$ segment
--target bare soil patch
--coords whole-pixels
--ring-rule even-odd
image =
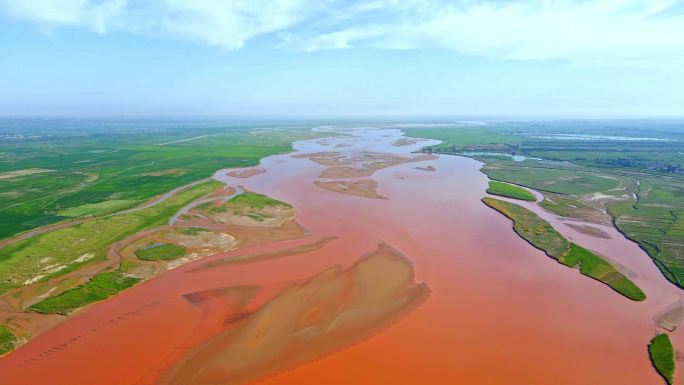
[[[611,239],[610,235],[604,231],[598,228],[592,226],[586,225],[582,225],[570,223],[564,223],[569,227],[583,234],[588,235],[599,238],[606,239]]]
[[[416,139],[408,138],[402,138],[397,140],[392,144],[397,147],[411,145],[417,143],[417,141]]]
[[[654,316],[654,321],[656,326],[663,329],[667,330],[671,332],[675,331],[684,319],[684,303],[680,300],[673,303]]]
[[[337,236],[329,236],[312,243],[301,245],[286,249],[269,252],[248,254],[234,256],[221,259],[210,262],[202,266],[192,270],[192,271],[196,271],[223,266],[233,264],[237,264],[248,263],[279,258],[285,257],[298,254],[307,253],[319,249],[336,240]]]
[[[51,172],[55,170],[39,168],[30,168],[28,169],[17,170],[0,173],[0,180],[10,179],[17,177],[31,175],[40,173]]]
[[[363,179],[365,180],[353,181],[347,181],[343,180],[333,181],[316,181],[315,184],[320,187],[328,190],[346,194],[356,195],[368,198],[387,199],[387,198],[377,193],[378,184],[375,180],[369,179]]]
[[[246,169],[238,170],[227,173],[228,176],[240,178],[248,178],[252,176],[261,174],[265,172],[265,170],[260,168],[248,168],[250,169]]]
[[[352,178],[367,177],[372,175],[378,170],[406,163],[436,159],[436,156],[431,154],[422,154],[414,156],[403,156],[394,154],[384,153],[365,152],[344,154],[337,152],[321,152],[317,153],[295,155],[295,157],[302,158],[307,158],[315,162],[328,167],[319,177],[322,178]]]
[[[228,202],[223,204],[221,200],[217,200],[210,204],[206,205],[201,205],[189,211],[187,214],[195,222],[204,220],[210,224],[217,224],[229,226],[268,227],[269,228],[278,227],[284,223],[295,218],[296,212],[294,208],[288,205],[270,205],[263,207],[255,207],[247,204]]]

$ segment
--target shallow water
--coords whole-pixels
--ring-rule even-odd
[[[580,234],[532,204],[527,204],[575,242],[607,255],[638,275],[635,279],[650,298],[642,303],[630,301],[603,285],[555,262],[514,234],[510,220],[481,203],[488,180],[479,170],[481,163],[468,158],[444,155],[435,160],[400,165],[376,172],[373,178],[379,182],[379,194],[390,199],[378,200],[327,191],[313,185],[324,166],[302,158],[280,155],[264,159],[260,165],[266,172],[246,179],[228,177],[225,170],[215,174],[218,179],[291,203],[310,235],[305,238],[251,247],[206,258],[173,270],[92,307],[42,335],[0,360],[1,384],[155,384],[205,341],[225,328],[224,318],[235,304],[214,298],[197,307],[182,296],[229,286],[258,286],[262,288],[246,307],[255,311],[293,282],[308,279],[336,264],[345,270],[384,241],[412,260],[416,280],[428,284],[432,295],[422,305],[391,326],[356,344],[264,379],[264,384],[551,384],[661,384],[647,357],[646,345],[655,332],[651,316],[683,295],[666,281],[643,251],[611,228],[600,227],[612,236],[609,241]],[[348,132],[353,137],[299,142],[295,146],[299,152],[338,151],[376,151],[407,155],[430,141],[399,147],[391,145],[402,133],[396,129],[357,129]],[[274,251],[314,242],[325,236],[338,237],[320,249],[257,262],[204,268],[208,263],[236,255]],[[684,346],[684,337],[679,330],[672,335],[676,347]],[[414,167],[434,165],[435,172],[419,170]],[[337,143],[348,143],[352,147],[336,148]]]

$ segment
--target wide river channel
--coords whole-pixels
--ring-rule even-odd
[[[483,163],[464,157],[441,155],[432,160],[401,164],[376,171],[370,178],[378,182],[378,193],[388,199],[376,199],[326,190],[314,184],[326,166],[296,155],[321,152],[360,153],[388,153],[405,156],[434,141],[395,146],[404,135],[398,128],[367,128],[345,129],[343,137],[295,142],[296,153],[265,157],[259,166],[266,172],[246,178],[232,178],[222,169],[213,178],[287,202],[296,208],[298,220],[308,233],[302,238],[254,246],[207,257],[179,267],[88,308],[0,359],[0,385],[221,384],[252,382],[267,384],[437,384],[614,385],[664,383],[650,364],[646,346],[656,332],[653,315],[684,298],[683,292],[666,281],[646,254],[611,227],[600,227],[611,236],[610,240],[579,233],[533,204],[525,205],[546,218],[566,237],[619,263],[649,297],[643,303],[630,301],[602,284],[556,262],[513,233],[511,220],[481,203],[489,179],[479,171]],[[263,326],[265,333],[297,334],[301,340],[279,334],[268,341],[288,341],[281,347],[263,347],[226,333],[256,313],[284,291],[299,304],[309,301],[290,288],[337,266],[338,276],[381,245],[387,245],[410,261],[413,284],[427,286],[426,295],[394,316],[377,317],[379,325],[358,324],[355,335],[327,337],[303,338],[308,329],[281,327],[277,311]],[[231,377],[230,372],[204,368],[204,363],[231,359],[226,350],[248,357],[253,351],[272,355],[269,366],[279,370],[255,369],[254,376]],[[239,264],[210,264],[244,254],[273,254],[283,250],[299,251]],[[220,290],[228,287],[259,287],[246,304]],[[312,323],[331,309],[311,306],[300,323]],[[684,347],[684,335],[679,329],[670,334],[675,347]],[[337,237],[320,247],[296,249],[328,237]],[[243,312],[227,320],[227,308],[243,308]],[[351,287],[344,295],[350,298],[366,288]],[[190,293],[211,293],[199,304]],[[321,348],[314,351],[302,344],[314,344],[321,339]],[[382,289],[382,271],[375,285]],[[684,375],[679,374],[677,384],[684,384]],[[338,303],[354,302],[343,298]]]

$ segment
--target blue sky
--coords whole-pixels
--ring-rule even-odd
[[[684,0],[453,0],[304,1],[300,0],[203,0],[0,0],[0,116],[102,115],[200,116],[434,116],[581,117],[684,116]]]

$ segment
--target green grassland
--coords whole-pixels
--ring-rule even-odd
[[[561,194],[554,196],[553,201],[546,198],[539,203],[541,207],[560,216],[568,217],[572,217],[575,215],[572,213],[578,209],[586,208],[588,206],[579,200],[571,198],[572,197],[568,195]],[[632,204],[629,201],[628,204]]]
[[[252,208],[263,208],[267,206],[275,206],[292,207],[286,203],[272,198],[265,195],[260,194],[252,192],[247,191],[243,193],[238,195],[229,200],[228,204],[246,205]]]
[[[456,124],[451,126],[408,128],[404,130],[408,136],[441,140],[442,144],[435,146],[436,151],[440,152],[444,152],[449,148],[467,148],[467,146],[477,146],[476,149],[482,149],[482,145],[495,145],[521,142],[521,138],[513,134],[513,131],[502,127],[492,127],[477,125],[468,125]]]
[[[101,216],[128,208],[129,208],[137,203],[137,201],[131,200],[124,200],[115,199],[91,204],[86,204],[79,206],[73,207],[57,212],[57,215],[63,217],[68,217]]]
[[[14,334],[4,325],[0,325],[0,356],[12,350],[16,344],[17,340]]]
[[[684,219],[684,158],[684,121],[674,120],[625,121],[621,120],[490,122],[484,127],[445,127],[411,128],[405,130],[410,136],[439,139],[445,142],[425,150],[451,154],[462,154],[474,151],[493,152],[528,156],[525,161],[517,162],[505,157],[480,155],[474,157],[486,163],[482,170],[492,179],[516,184],[542,191],[560,194],[553,202],[544,199],[540,204],[546,209],[559,215],[583,219],[591,208],[586,207],[579,198],[591,194],[636,196],[638,200],[622,199],[607,204],[606,208],[616,227],[648,253],[667,279],[684,288]],[[583,134],[591,137],[580,138]]]
[[[177,211],[190,202],[213,191],[222,185],[219,181],[208,181],[194,186],[175,194],[166,200],[154,206],[141,210],[124,214],[108,216],[80,224],[52,231],[23,240],[0,249],[0,292],[24,285],[25,281],[38,278],[45,279],[71,271],[86,263],[104,259],[108,246],[128,236],[145,229],[165,224]],[[59,271],[54,268],[61,265]],[[87,254],[91,257],[86,259]]]
[[[617,215],[614,215],[616,225],[626,236],[635,241],[652,257],[658,266],[668,279],[682,287],[684,282],[684,182],[673,178],[662,177],[658,178],[643,178],[639,187],[638,200],[633,206],[613,208]]]
[[[654,366],[660,375],[666,380],[668,384],[672,384],[674,378],[675,366],[675,359],[673,346],[667,334],[659,334],[651,340],[648,346],[648,350],[650,358]]]
[[[36,139],[4,140],[0,137],[0,174],[35,168],[50,170],[40,173],[0,179],[0,239],[31,229],[76,217],[104,215],[139,204],[150,198],[191,182],[210,177],[217,169],[256,165],[261,157],[291,151],[291,141],[329,135],[309,131],[310,124],[280,129],[285,123],[272,123],[267,130],[253,124],[227,124],[218,122],[131,122],[123,121],[87,122],[23,120],[10,124],[0,119],[0,128],[8,132],[33,132],[41,135]]]
[[[486,190],[489,194],[512,198],[521,200],[530,201],[537,201],[534,195],[528,191],[524,189],[517,186],[506,183],[499,182],[495,181],[490,181],[488,189]]]
[[[166,261],[176,259],[181,257],[185,254],[186,250],[184,247],[173,244],[155,244],[136,250],[135,252],[136,256],[140,259],[149,261],[162,260]]]
[[[573,243],[568,251],[558,261],[570,267],[579,267],[582,274],[588,276],[605,283],[621,294],[633,300],[640,301],[645,300],[646,297],[642,290],[630,280],[621,274],[610,264],[596,254]]]
[[[534,246],[546,252],[546,254],[563,264],[570,267],[580,267],[580,273],[604,283],[626,297],[636,301],[641,301],[647,298],[642,290],[610,264],[599,256],[592,252],[568,241],[547,222],[531,211],[515,204],[492,198],[486,197],[482,199],[485,204],[506,216],[514,222],[514,231]]]
[[[30,309],[41,313],[56,313],[65,314],[91,303],[105,299],[117,293],[138,283],[141,279],[127,276],[119,272],[115,271],[102,273],[93,277],[90,281],[83,285],[66,291],[56,296],[50,297],[39,302],[30,307]]]
[[[270,206],[278,206],[282,208],[291,208],[292,206],[286,203],[261,194],[247,191],[235,196],[222,205],[217,206],[212,202],[205,203],[196,207],[196,210],[202,210],[207,211],[211,214],[221,213],[223,212],[232,211],[234,215],[243,215],[257,221],[263,221],[271,217],[263,209]]]
[[[487,164],[481,169],[490,179],[523,185],[538,190],[571,195],[578,195],[594,193],[614,189],[620,187],[620,181],[616,179],[581,171],[543,168],[504,164]]]
[[[569,248],[569,242],[546,221],[531,211],[524,208],[519,205],[488,197],[482,199],[485,204],[506,216],[514,222],[514,231],[524,239],[534,246],[544,251],[550,256],[558,260],[566,253]]]

